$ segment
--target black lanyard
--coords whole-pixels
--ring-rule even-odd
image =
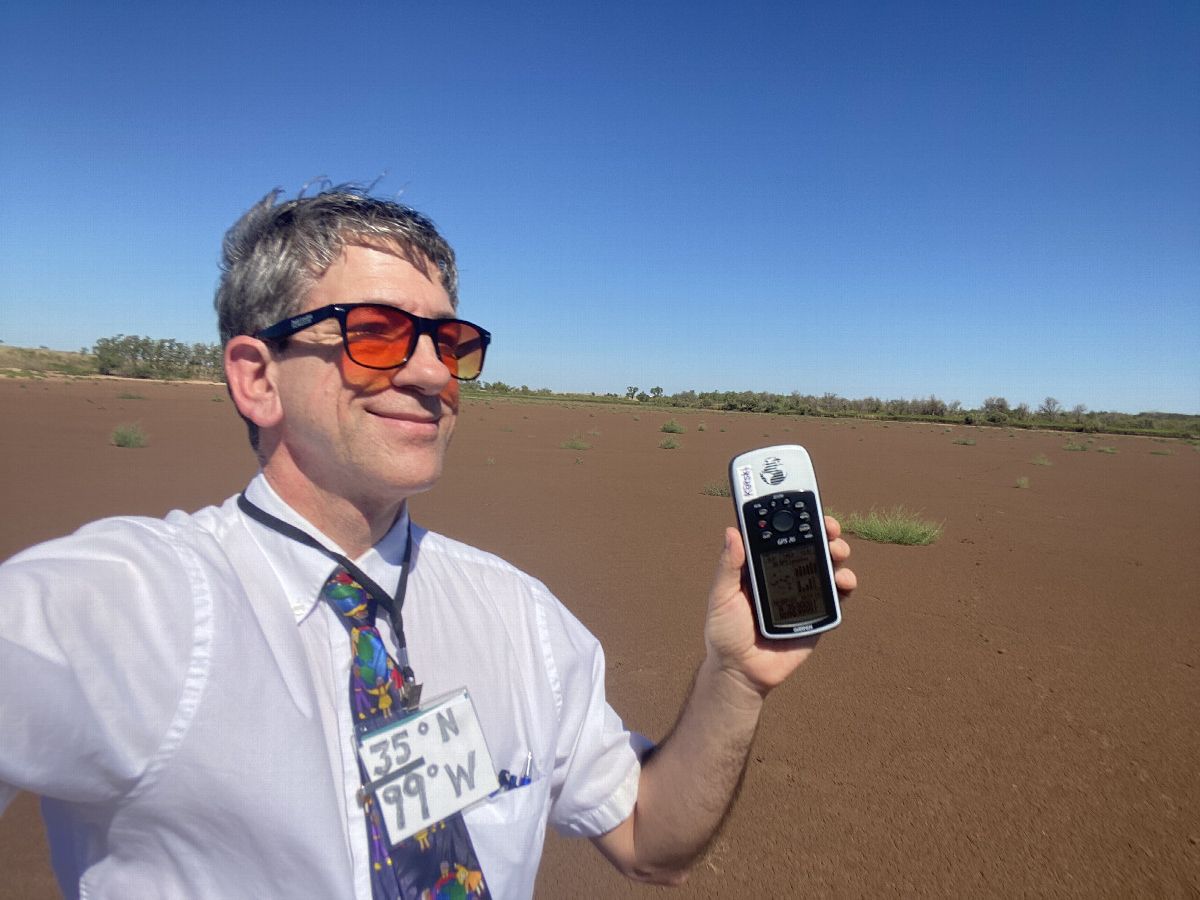
[[[327,548],[309,534],[256,506],[243,493],[238,496],[238,507],[243,513],[268,528],[322,553],[341,565],[371,596],[385,611],[390,621],[397,646],[397,659],[407,678],[411,671],[409,665],[402,619],[402,610],[408,581],[413,540],[411,521],[409,523],[399,582],[394,596],[385,591],[353,562],[342,554]]]

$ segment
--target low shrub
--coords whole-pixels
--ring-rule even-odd
[[[941,524],[922,519],[916,514],[909,512],[902,506],[896,506],[890,510],[882,511],[873,508],[866,515],[855,512],[842,516],[827,510],[830,514],[839,519],[844,531],[874,542],[912,546],[929,545],[939,538],[943,529]]]
[[[140,448],[146,446],[149,439],[139,424],[135,423],[117,425],[111,435],[111,443],[115,446],[122,448]]]

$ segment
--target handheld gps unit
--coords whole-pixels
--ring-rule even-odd
[[[767,639],[787,639],[814,635],[837,627],[841,619],[832,563],[828,551],[823,512],[813,467],[807,451],[799,445],[778,445],[745,452],[733,458],[730,464],[731,491],[746,552],[748,569],[759,633]]]

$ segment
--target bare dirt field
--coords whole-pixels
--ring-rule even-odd
[[[704,598],[732,501],[702,493],[738,451],[773,443],[802,443],[812,453],[827,505],[846,512],[903,505],[945,525],[937,544],[915,548],[851,541],[860,587],[810,663],[769,699],[740,799],[720,838],[678,897],[913,896],[1200,897],[1200,451],[1185,443],[1101,435],[1091,439],[1054,433],[603,406],[473,400],[465,404],[444,483],[412,504],[418,522],[502,555],[546,582],[599,637],[607,649],[609,699],[630,726],[656,738],[668,731],[700,657]],[[224,387],[119,381],[0,380],[2,498],[0,557],[108,514],[160,514],[218,502],[242,487],[256,467]],[[0,897],[57,897],[34,799],[23,795],[0,821]],[[539,882],[538,898],[650,896],[665,890],[627,884],[586,844],[550,836]],[[140,421],[150,442],[142,449],[118,449],[108,442],[115,425]],[[686,426],[676,450],[658,449],[669,417]],[[561,449],[576,434],[590,449]]]

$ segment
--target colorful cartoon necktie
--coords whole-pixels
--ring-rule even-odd
[[[410,528],[395,599],[390,596],[347,558],[327,548],[310,535],[254,505],[242,493],[237,500],[240,510],[261,524],[322,553],[340,563],[321,590],[320,598],[332,606],[349,635],[351,652],[350,701],[357,736],[372,731],[417,706],[421,689],[408,662],[402,615],[413,542]],[[360,792],[368,836],[373,897],[377,900],[449,900],[492,897],[483,880],[481,868],[461,813],[457,813],[390,847],[375,798],[366,790]],[[400,665],[387,651],[374,621],[380,604],[388,611],[392,622]],[[360,759],[360,776],[365,786],[369,780]]]
[[[360,795],[366,820],[371,859],[373,895],[377,900],[399,898],[442,900],[446,898],[490,897],[464,819],[459,812],[389,848],[376,797],[363,791]],[[338,566],[323,587],[320,597],[337,611],[349,634],[351,651],[350,696],[356,731],[360,737],[395,719],[416,705],[420,691],[401,644],[401,666],[387,651],[375,623],[377,601],[343,566]],[[369,779],[360,759],[360,774],[365,785]]]

